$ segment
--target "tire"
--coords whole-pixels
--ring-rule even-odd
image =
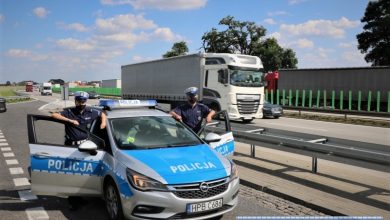
[[[105,186],[104,189],[104,196],[106,207],[107,213],[110,220],[122,220],[124,219],[122,207],[121,200],[118,190],[114,182],[115,181],[109,180]]]
[[[275,119],[277,119],[281,116],[274,116]]]
[[[209,219],[210,220],[218,220],[222,219],[223,215],[219,215],[221,216],[217,216]]]
[[[254,120],[252,119],[243,119],[241,120],[245,123],[249,123]]]

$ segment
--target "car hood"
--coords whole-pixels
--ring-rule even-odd
[[[129,167],[129,168],[146,175],[157,180],[162,178],[166,184],[178,184],[199,182],[222,178],[227,176],[230,172],[230,164],[229,162],[206,144],[187,147],[181,147],[165,148],[142,150],[124,150],[122,151],[128,159],[144,164],[140,166]],[[148,172],[144,169],[150,169],[154,172]]]

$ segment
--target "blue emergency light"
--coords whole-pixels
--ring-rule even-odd
[[[130,108],[149,107],[153,107],[157,106],[157,101],[155,100],[115,100],[107,99],[105,100],[100,100],[99,102],[99,106],[106,107],[107,107],[110,109],[121,109]]]

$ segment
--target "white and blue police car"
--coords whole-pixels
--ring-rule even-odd
[[[77,146],[64,146],[64,126],[67,122],[61,121],[44,115],[28,115],[27,120],[28,124],[31,167],[31,177],[32,193],[39,195],[70,196],[101,196],[105,201],[109,219],[120,219],[124,218],[133,219],[202,219],[219,218],[224,214],[234,209],[237,204],[237,198],[239,187],[239,179],[236,166],[228,157],[234,151],[234,142],[231,130],[221,135],[210,133],[201,138],[182,123],[175,120],[168,114],[155,108],[157,103],[153,100],[101,100],[99,104],[107,109],[107,129],[100,129],[99,118],[88,127],[88,131],[79,129],[88,133],[88,139]]]

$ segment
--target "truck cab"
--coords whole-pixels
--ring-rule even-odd
[[[263,81],[264,75],[262,71],[262,63],[258,57],[238,54],[205,54],[204,82],[203,97],[203,102],[214,110],[218,111],[225,109],[228,111],[230,119],[236,119],[248,122],[256,118],[262,118],[262,108],[264,101],[264,85]]]

